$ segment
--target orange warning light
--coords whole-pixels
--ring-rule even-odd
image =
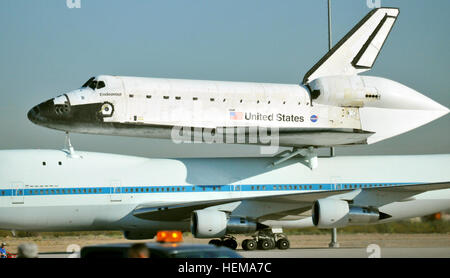
[[[157,241],[160,242],[181,242],[183,241],[182,234],[180,231],[159,231],[157,234]]]

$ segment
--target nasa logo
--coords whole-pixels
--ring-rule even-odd
[[[316,115],[312,115],[310,118],[311,122],[315,123],[316,122],[318,121],[318,116]]]

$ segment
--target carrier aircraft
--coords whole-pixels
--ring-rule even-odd
[[[222,158],[154,159],[99,153],[47,150],[0,150],[0,229],[35,231],[122,230],[127,239],[152,239],[158,230],[173,229],[192,232],[196,238],[212,238],[211,243],[236,248],[238,244],[233,235],[238,234],[250,235],[241,244],[245,250],[281,248],[286,250],[290,245],[289,241],[282,228],[295,228],[311,227],[326,228],[385,223],[429,214],[450,209],[450,155],[386,156],[367,156],[318,158],[322,167],[312,171],[301,157],[293,158],[280,165],[274,166],[272,162],[276,158]]]
[[[68,132],[173,139],[173,127],[183,127],[192,131],[192,136],[204,141],[204,131],[225,137],[224,130],[232,130],[233,134],[245,137],[240,143],[232,139],[232,143],[263,144],[262,140],[249,140],[250,128],[261,128],[278,131],[279,136],[279,146],[302,148],[371,144],[417,128],[447,114],[450,110],[407,86],[385,78],[359,75],[371,69],[399,15],[399,10],[395,8],[380,8],[371,11],[356,26],[307,72],[300,84],[278,84],[147,78],[101,75],[91,78],[80,88],[66,93],[37,105],[29,111],[28,118],[36,124]],[[229,143],[222,139],[214,142]]]

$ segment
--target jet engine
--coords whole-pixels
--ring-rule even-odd
[[[258,224],[245,218],[234,216],[228,216],[226,212],[211,210],[200,210],[192,212],[191,223],[191,231],[195,238],[211,238],[222,237],[227,234],[241,234],[250,233],[256,231]]]
[[[379,220],[390,216],[381,213],[375,208],[352,206],[346,201],[333,199],[320,199],[315,201],[312,208],[312,216],[314,225],[319,228],[335,228],[358,224],[365,224],[377,222]]]
[[[136,240],[151,239],[155,237],[156,236],[156,232],[154,231],[124,231],[123,233],[125,238],[129,240]]]

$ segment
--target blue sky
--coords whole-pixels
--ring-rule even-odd
[[[82,9],[67,9],[66,0],[1,0],[0,5],[0,95],[0,149],[46,148],[61,149],[65,134],[34,125],[26,117],[27,111],[36,104],[59,94],[79,87],[91,76],[99,74],[220,80],[286,83],[299,83],[305,73],[327,52],[327,0],[281,1],[250,0],[242,1],[171,0],[161,1],[125,0],[81,0]],[[365,74],[385,77],[403,83],[450,108],[449,75],[450,54],[449,19],[450,1],[402,0],[381,0],[383,6],[400,7],[401,14],[372,71]],[[73,134],[72,139],[76,149],[158,157],[166,156],[253,155],[258,153],[258,148],[245,146],[175,145],[168,141],[148,139]],[[338,148],[337,154],[397,154],[450,153],[450,117],[446,116],[421,128],[371,146]],[[369,11],[365,0],[333,0],[333,41],[337,42],[343,36]]]

